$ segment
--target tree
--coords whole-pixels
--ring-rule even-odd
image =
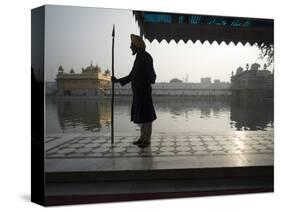
[[[268,45],[266,44],[262,44],[258,47],[260,51],[260,56],[258,56],[262,59],[266,58],[267,62],[267,67],[274,63],[274,45],[272,44]]]

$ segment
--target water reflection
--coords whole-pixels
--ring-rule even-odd
[[[155,122],[154,127],[154,132],[199,132],[203,133],[209,131],[218,132],[216,131],[227,132],[241,130],[273,130],[273,103],[269,101],[240,101],[232,99],[205,99],[163,98],[154,98],[154,103],[158,118]],[[54,133],[61,132],[65,133],[102,132],[110,133],[111,123],[111,103],[110,99],[104,100],[60,100],[48,97],[47,100],[47,133]],[[121,98],[115,100],[115,131],[132,131],[138,129],[130,121],[130,116],[131,98]]]
[[[230,118],[232,122],[231,123],[232,127],[233,127],[238,130],[263,130],[267,128],[273,128],[273,101],[267,101],[259,99],[243,100],[232,99],[231,104],[231,114]]]
[[[110,101],[105,101],[101,100],[97,101],[68,101],[51,99],[52,103],[57,105],[57,115],[60,127],[62,131],[68,130],[68,131],[80,129],[81,132],[86,131],[99,131],[103,128],[109,129],[111,121],[111,105]]]

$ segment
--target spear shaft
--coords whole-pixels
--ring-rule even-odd
[[[111,108],[111,145],[114,145],[114,82],[110,83],[112,84],[112,91]],[[114,78],[114,47],[115,31],[115,25],[113,25],[112,38],[112,75]]]

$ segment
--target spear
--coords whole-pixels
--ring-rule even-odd
[[[114,82],[110,83],[112,84],[112,92],[111,109],[111,144],[113,147],[114,143]],[[115,30],[115,25],[113,25],[112,38],[112,75],[114,78],[114,46]]]

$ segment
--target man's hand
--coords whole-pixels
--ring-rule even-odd
[[[118,83],[119,81],[116,77],[112,76],[111,77],[111,81],[114,83]]]

